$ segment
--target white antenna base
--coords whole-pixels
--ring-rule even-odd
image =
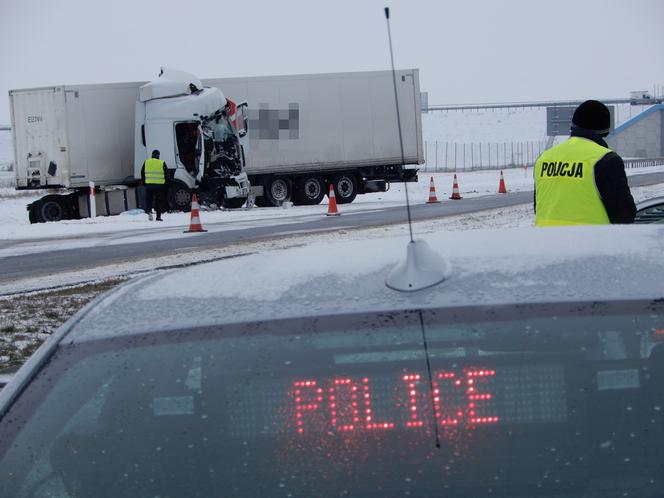
[[[448,266],[445,260],[437,253],[423,240],[419,239],[408,243],[407,250],[407,255],[406,260],[393,269],[387,277],[385,282],[386,286],[394,290],[408,292],[420,290],[439,284],[447,278],[448,274]]]

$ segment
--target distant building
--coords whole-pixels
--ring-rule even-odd
[[[619,126],[607,137],[608,146],[625,158],[664,158],[664,104],[658,104],[650,107],[643,112]]]

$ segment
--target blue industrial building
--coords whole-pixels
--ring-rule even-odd
[[[610,148],[614,150],[624,158],[664,158],[664,104],[658,104],[650,107],[642,113],[627,121],[613,131],[607,138],[607,142]]]

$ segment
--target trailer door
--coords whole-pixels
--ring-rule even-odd
[[[10,92],[13,121],[17,183],[17,188],[36,188],[50,186],[69,186],[69,160],[65,121],[65,100],[63,87],[53,87],[42,89]]]

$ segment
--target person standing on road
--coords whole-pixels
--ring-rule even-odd
[[[168,177],[168,169],[165,161],[159,159],[160,155],[159,150],[153,150],[152,157],[146,160],[143,165],[141,171],[141,179],[146,191],[146,207],[145,211],[148,215],[148,220],[153,221],[152,210],[154,206],[156,214],[156,221],[163,221],[161,217],[166,200],[166,189]]]
[[[534,168],[535,190],[535,226],[579,225],[633,223],[636,210],[627,180],[623,161],[619,155],[610,149],[603,139],[610,133],[611,121],[609,109],[599,101],[587,100],[577,107],[573,115],[570,138],[563,143],[544,151],[537,161]]]

